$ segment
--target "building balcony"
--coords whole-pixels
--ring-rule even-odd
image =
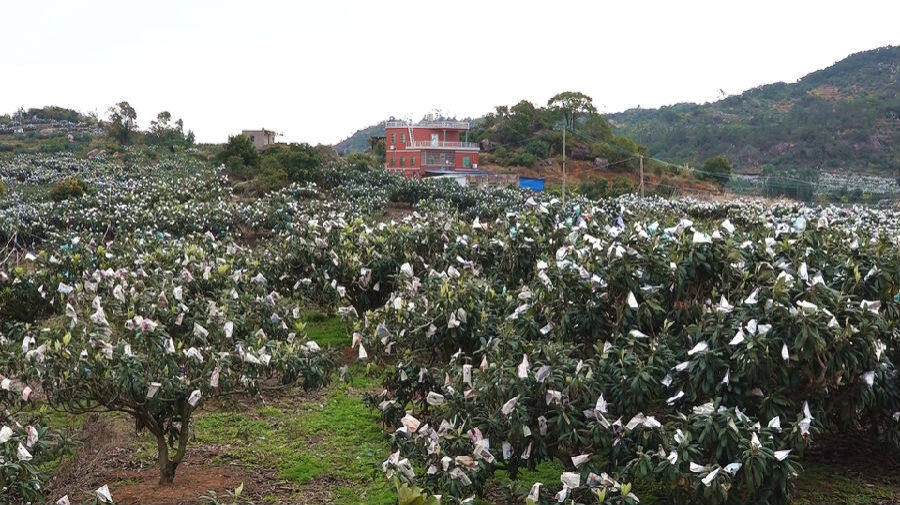
[[[405,147],[408,149],[443,149],[460,150],[479,151],[479,144],[470,142],[435,141],[430,140],[420,141],[413,140],[408,142]]]
[[[459,129],[468,130],[470,127],[468,122],[464,121],[423,121],[416,123],[411,123],[404,121],[387,121],[385,127],[386,128],[422,128],[445,129]]]
[[[444,161],[438,160],[430,162],[424,161],[420,164],[422,169],[451,169],[451,170],[456,168],[453,160],[448,160]]]

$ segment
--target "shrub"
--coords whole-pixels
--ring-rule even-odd
[[[284,146],[280,145],[269,148],[262,153],[263,166],[278,167],[294,182],[322,182],[324,175],[322,167],[323,163],[323,155],[315,148],[305,143]]]
[[[33,323],[48,313],[49,306],[43,298],[37,286],[31,281],[24,281],[13,284],[9,284],[0,289],[0,312],[7,321],[16,321],[26,323]]]
[[[85,192],[86,186],[85,182],[79,177],[73,177],[56,181],[51,188],[50,193],[51,198],[55,201],[61,201],[82,196]]]
[[[701,178],[715,181],[723,184],[727,183],[731,176],[733,168],[728,159],[723,156],[716,156],[705,160],[701,168],[698,172]]]
[[[357,171],[365,172],[383,167],[383,161],[380,161],[377,154],[358,152],[354,152],[347,156],[345,160],[348,168]]]
[[[5,184],[4,184],[2,180],[0,180],[0,196],[2,196],[6,194],[7,188]]]
[[[229,176],[239,180],[246,180],[252,178],[255,171],[254,169],[245,165],[242,158],[236,155],[232,155],[226,159],[224,163],[226,171]]]
[[[54,153],[66,151],[68,148],[68,144],[66,136],[57,136],[43,141],[40,146],[40,151],[44,153]]]
[[[603,178],[593,178],[580,184],[578,188],[579,193],[588,198],[595,199],[614,197],[633,192],[637,189],[636,183],[624,176],[618,176],[610,180]]]
[[[270,191],[282,188],[288,185],[290,182],[288,174],[283,170],[278,167],[264,162],[263,168],[258,178],[258,190],[264,193]]]
[[[550,154],[550,144],[540,139],[531,139],[520,149],[539,158],[547,158]]]
[[[517,149],[514,153],[510,161],[513,165],[527,167],[532,167],[538,163],[539,159],[536,155],[522,149]]]
[[[244,135],[231,136],[223,150],[216,155],[214,159],[219,164],[223,164],[232,157],[239,157],[244,165],[254,167],[258,167],[260,162],[260,155],[250,138]]]

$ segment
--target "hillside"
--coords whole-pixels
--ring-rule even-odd
[[[359,152],[363,151],[369,147],[369,139],[374,136],[384,136],[385,132],[385,120],[379,123],[356,131],[354,134],[338,143],[334,147],[335,151],[341,154],[348,154],[354,152]]]
[[[0,152],[46,152],[77,151],[83,149],[100,130],[97,118],[85,115],[70,109],[54,106],[47,106],[39,108],[21,109],[15,113],[0,115]]]
[[[646,146],[654,156],[671,161],[699,163],[709,156],[724,155],[733,161],[738,171],[759,167],[799,168],[810,167],[838,170],[893,172],[900,164],[900,47],[884,47],[854,54],[827,68],[810,73],[795,83],[780,82],[761,86],[716,102],[704,104],[682,103],[655,109],[633,109],[607,116],[617,133],[625,135]]]

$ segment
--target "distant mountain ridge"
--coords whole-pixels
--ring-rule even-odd
[[[726,155],[740,171],[757,167],[816,168],[887,173],[900,168],[900,46],[889,46],[853,54],[829,67],[806,75],[795,83],[775,83],[766,85],[708,104],[681,103],[656,109],[633,109],[607,116],[617,133],[623,134],[648,147],[653,156],[675,162],[691,162],[696,165],[711,156]]]
[[[888,46],[854,54],[826,68],[812,72],[794,83],[779,82],[765,85],[707,104],[681,103],[654,109],[632,109],[606,116],[615,132],[646,146],[653,157],[680,164],[686,162],[696,166],[707,158],[720,155],[728,156],[739,172],[759,168],[821,168],[839,172],[845,170],[890,173],[900,169],[900,46]],[[384,122],[361,129],[335,145],[335,150],[343,154],[367,149],[369,137],[384,135]]]
[[[385,136],[385,128],[386,120],[374,125],[358,130],[354,134],[334,145],[335,151],[343,155],[355,152],[360,152],[366,150],[369,146],[369,139],[374,136]]]

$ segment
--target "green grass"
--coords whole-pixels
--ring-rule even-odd
[[[89,414],[71,414],[46,408],[44,411],[44,423],[48,428],[57,429],[69,429],[74,432],[82,428]]]
[[[516,480],[510,479],[509,475],[505,470],[499,469],[495,471],[489,482],[493,484],[503,486],[510,485],[516,494],[526,494],[534,482],[541,482],[549,486],[555,485],[559,481],[561,473],[565,471],[561,463],[557,461],[542,461],[534,470],[524,469],[520,469]]]
[[[291,405],[263,406],[252,412],[223,412],[203,413],[197,416],[195,424],[195,437],[198,442],[218,444],[227,447],[225,454],[209,463],[216,465],[228,460],[236,459],[248,465],[260,465],[276,469],[280,478],[296,483],[302,487],[325,476],[338,482],[333,492],[335,503],[393,503],[394,493],[379,471],[379,465],[390,450],[379,425],[377,414],[368,409],[354,393],[354,387],[349,384],[339,384],[321,401],[310,401]],[[374,379],[364,374],[354,373],[354,383],[369,385]]]
[[[874,468],[871,477],[865,481],[859,478],[855,478],[835,467],[818,464],[806,464],[797,481],[797,498],[796,505],[840,504],[853,505],[859,505],[877,503],[896,503],[900,497],[896,475],[892,482],[881,472]]]
[[[350,346],[350,334],[348,326],[336,315],[330,315],[316,311],[310,311],[303,314],[301,319],[305,325],[304,330],[307,338],[316,342],[323,347],[333,347],[338,348]]]
[[[300,433],[309,440],[319,441],[311,446],[307,454],[300,454],[293,469],[303,474],[311,464],[320,475],[327,475],[346,483],[334,490],[337,503],[357,502],[368,503],[392,503],[393,493],[378,470],[378,466],[389,449],[378,423],[378,416],[363,405],[361,399],[347,394],[348,386],[342,385],[335,389],[321,407],[299,417]]]

